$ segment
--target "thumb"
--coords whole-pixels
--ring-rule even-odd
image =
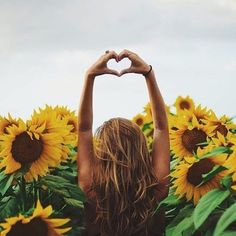
[[[122,70],[121,70],[119,74],[121,76],[124,74],[131,73],[131,71],[132,73],[131,68],[127,68]]]
[[[111,74],[114,75],[119,76],[119,74],[116,70],[110,69],[106,69],[105,73],[107,74]]]

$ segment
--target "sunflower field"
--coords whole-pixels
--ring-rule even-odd
[[[83,228],[83,211],[85,196],[77,184],[77,167],[76,163],[77,143],[77,115],[66,107],[55,107],[47,106],[43,109],[40,109],[32,114],[31,119],[25,122],[21,119],[15,119],[8,115],[8,117],[0,117],[0,192],[0,236],[11,236],[22,235],[26,236],[35,235],[46,235],[50,236],[67,235],[75,236],[80,235]]]
[[[195,104],[192,98],[179,96],[171,107],[166,105],[166,111],[168,115],[170,142],[171,169],[170,180],[170,189],[168,197],[161,202],[156,210],[156,212],[164,208],[166,212],[166,236],[196,235],[211,236],[231,236],[236,235],[236,125],[233,120],[225,115],[221,117],[217,117],[213,110]],[[149,103],[144,108],[143,113],[137,114],[132,120],[139,125],[146,137],[149,149],[151,150],[153,139],[153,130],[152,113]]]
[[[46,106],[34,112],[29,120],[15,119],[10,114],[6,117],[0,117],[0,236],[33,235],[40,235],[57,236],[61,235],[74,236],[80,236],[84,226],[84,214],[83,209],[86,198],[82,190],[77,185],[77,165],[76,161],[78,140],[77,133],[78,126],[76,113],[66,107],[60,106]],[[171,161],[170,188],[168,197],[161,202],[155,212],[165,209],[166,215],[166,236],[191,235],[211,235],[215,236],[236,235],[236,125],[232,118],[225,116],[217,117],[213,110],[196,105],[192,98],[179,96],[172,106],[165,105],[168,117],[170,136]],[[143,112],[136,115],[132,119],[142,130],[146,137],[149,150],[151,151],[153,139],[153,127],[151,107],[147,103]]]

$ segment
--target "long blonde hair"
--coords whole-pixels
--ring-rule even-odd
[[[149,219],[153,216],[155,207],[157,203],[156,192],[158,181],[155,175],[152,165],[152,160],[148,150],[145,136],[137,125],[129,120],[124,118],[114,118],[105,122],[102,126],[97,129],[94,139],[94,146],[95,160],[93,174],[93,183],[92,188],[96,194],[96,210],[97,214],[96,221],[101,225],[101,235],[110,235],[114,236],[123,235],[127,236],[132,235],[148,235],[148,225]]]

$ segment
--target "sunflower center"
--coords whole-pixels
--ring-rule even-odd
[[[43,148],[43,144],[41,139],[38,140],[34,138],[32,140],[30,137],[27,132],[23,132],[15,137],[15,139],[12,144],[12,150],[11,148],[12,155],[15,161],[20,162],[18,163],[25,164],[30,163],[39,159],[40,155],[42,154]]]
[[[190,152],[192,153],[193,151],[196,152],[199,145],[196,145],[203,142],[206,142],[206,138],[207,136],[205,132],[196,128],[195,128],[191,130],[185,130],[182,136],[182,143],[185,148]]]
[[[139,118],[136,120],[136,124],[139,126],[141,126],[143,123],[143,119],[141,118]]]
[[[216,134],[218,132],[216,131],[220,132],[223,136],[226,136],[228,132],[227,128],[223,125],[221,123],[220,126],[219,124],[215,130]]]
[[[68,121],[68,125],[72,125],[73,127],[73,129],[69,132],[75,133],[76,131],[76,123],[75,125],[74,121],[70,120]]]
[[[24,236],[28,235],[41,236],[48,236],[48,227],[45,221],[44,221],[39,217],[37,217],[33,219],[29,222],[30,223],[24,224],[20,221],[13,225],[7,236]]]
[[[208,159],[204,159],[199,161],[198,162],[193,164],[189,169],[187,174],[187,178],[188,182],[189,182],[195,186],[199,185],[202,181],[203,180],[202,175],[207,173],[213,169],[214,165],[214,163],[210,160]]]
[[[185,109],[189,110],[190,106],[189,102],[185,101],[182,101],[179,106],[181,106],[179,107],[183,110]]]

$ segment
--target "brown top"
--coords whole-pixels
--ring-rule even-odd
[[[89,201],[85,203],[84,213],[85,215],[85,229],[82,235],[83,236],[101,236],[100,232],[100,228],[99,224],[95,224],[93,223],[96,217],[96,208],[95,204],[91,201]],[[151,227],[150,227],[148,236],[164,236],[165,226],[165,211],[163,210],[156,214],[154,215],[151,221]],[[140,236],[143,236],[143,234],[140,234]],[[138,236],[137,234],[134,236]]]

